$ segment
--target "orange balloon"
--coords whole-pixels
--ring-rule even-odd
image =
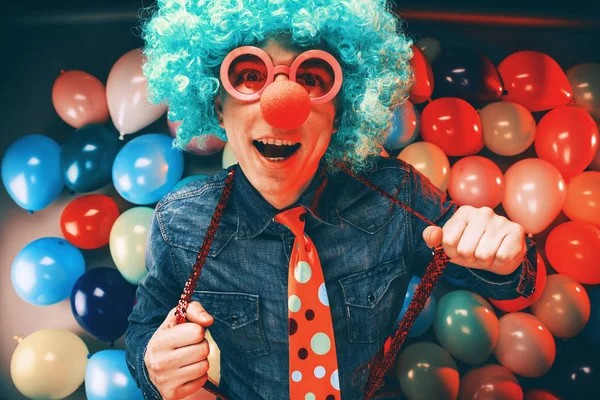
[[[463,156],[475,154],[483,149],[484,144],[481,121],[478,113],[469,103],[462,99],[451,97],[447,97],[434,100],[425,107],[421,115],[421,134],[424,141],[433,143],[440,147],[445,154],[449,156]]]
[[[518,161],[507,169],[504,175],[505,181],[505,192],[502,204],[509,218],[523,227],[527,233],[535,234],[545,230],[559,214],[562,208],[566,195],[566,185],[558,170],[548,162],[537,158],[529,158]]]
[[[598,143],[600,139],[595,121],[586,111],[574,106],[563,106],[554,109],[547,113],[539,122],[534,142],[535,149],[539,158],[548,161],[560,171],[564,179],[568,180],[572,177],[582,172],[593,160],[598,148]]]
[[[542,295],[546,286],[547,276],[547,272],[545,264],[542,257],[537,252],[537,268],[535,290],[533,294],[527,298],[521,297],[510,300],[501,300],[487,299],[497,308],[506,312],[514,312],[522,310],[536,302]]]
[[[66,240],[75,246],[82,249],[94,249],[99,248],[108,244],[112,227],[119,216],[119,210],[116,204],[112,198],[104,195],[94,194],[79,197],[69,203],[63,211],[60,221],[61,230]]]
[[[75,128],[79,128],[88,124],[103,124],[109,119],[109,112],[106,97],[106,90],[104,84],[98,79],[86,72],[77,70],[65,71],[63,70],[54,83],[52,90],[52,99],[53,105],[57,113],[66,123]]]
[[[600,172],[596,171],[585,171],[571,179],[567,186],[567,192],[565,202],[563,206],[563,211],[571,220],[588,223],[600,228]]]
[[[452,199],[456,201],[459,206],[466,205],[470,205],[474,207],[486,207],[495,208],[500,204],[504,195],[504,178],[501,170],[493,161],[487,158],[479,156],[468,156],[457,161],[451,168],[450,180],[448,191]]]
[[[525,393],[525,397],[524,400],[560,400],[560,398],[548,391],[543,389],[531,389]]]
[[[461,379],[460,384],[458,400],[488,399],[491,400],[523,400],[523,391],[516,377],[507,369],[501,365],[493,364],[487,364],[473,369],[467,372]]]
[[[416,104],[422,103],[431,97],[434,87],[433,71],[429,62],[420,49],[413,45],[411,48],[413,52],[413,56],[410,60],[410,64],[413,69],[414,77],[414,82],[410,91],[410,101]]]
[[[546,240],[545,247],[546,255],[549,263],[557,272],[571,277],[581,283],[588,284],[600,284],[600,264],[597,259],[600,253],[600,229],[592,225],[580,222],[570,221],[558,225],[550,231]]]
[[[504,83],[505,90],[509,93],[501,98],[524,105],[529,111],[540,111],[552,109],[569,103],[572,98],[572,87],[564,71],[554,59],[543,53],[535,51],[518,51],[508,56],[499,64],[498,69]]]

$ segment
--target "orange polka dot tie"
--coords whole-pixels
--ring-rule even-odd
[[[306,210],[300,206],[280,213],[273,219],[289,228],[295,236],[288,274],[288,315],[290,400],[341,400],[334,333],[328,298],[320,261],[315,247],[311,239],[304,234]]]

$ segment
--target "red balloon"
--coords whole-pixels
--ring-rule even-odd
[[[558,169],[565,180],[569,179],[582,172],[592,161],[598,149],[599,134],[597,125],[591,116],[585,111],[580,108],[572,106],[562,106],[549,111],[540,121],[537,128],[534,144],[538,158],[548,161]]]
[[[550,231],[546,240],[545,247],[546,255],[549,263],[558,273],[569,276],[581,283],[586,284],[600,284],[600,265],[598,262],[598,258],[600,246],[600,230],[592,225],[580,222],[570,221],[559,225]]]
[[[527,298],[521,297],[511,300],[498,300],[488,299],[496,308],[506,312],[514,312],[522,310],[534,303],[540,298],[545,288],[546,284],[547,272],[545,264],[541,256],[537,252],[537,271],[535,288],[535,292]]]
[[[410,60],[410,64],[413,69],[414,77],[414,82],[410,91],[410,101],[416,104],[422,103],[430,98],[434,89],[434,80],[432,68],[429,62],[420,49],[413,45],[411,48],[413,52],[413,56]]]
[[[60,223],[61,229],[64,237],[68,242],[81,249],[96,249],[108,244],[111,230],[114,223],[120,214],[117,206],[113,199],[104,195],[92,194],[82,196],[70,202],[65,208],[61,216]]]
[[[508,94],[501,99],[523,104],[530,112],[548,110],[559,106],[568,104],[572,98],[572,87],[564,71],[554,59],[543,53],[535,51],[518,51],[505,58],[498,66],[498,70],[504,83],[504,87]]]
[[[440,147],[447,156],[464,156],[474,154],[482,150],[484,145],[481,121],[478,113],[469,103],[462,99],[451,97],[446,97],[434,100],[425,107],[421,115],[421,134],[424,141],[432,143]]]

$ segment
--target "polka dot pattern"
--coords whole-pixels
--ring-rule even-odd
[[[300,206],[282,212],[275,217],[276,221],[288,227],[295,237],[288,270],[288,311],[290,400],[341,400],[335,340],[327,290],[320,261],[314,243],[304,232],[306,210]]]

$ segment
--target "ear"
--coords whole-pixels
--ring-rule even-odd
[[[214,102],[215,110],[217,117],[219,125],[224,129],[223,116],[223,112],[221,96],[222,95],[218,94],[215,97]]]

